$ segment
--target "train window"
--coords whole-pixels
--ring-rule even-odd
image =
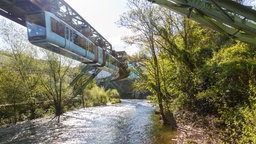
[[[89,52],[94,53],[94,49],[95,47],[91,42],[77,34],[78,33],[74,33],[73,35],[74,43],[75,44],[81,47],[82,48],[83,48],[89,51]]]
[[[61,37],[65,37],[65,25],[61,22],[58,21],[51,17],[51,28],[52,32],[53,32],[61,36]]]
[[[97,55],[98,63],[102,66],[106,65],[105,64],[106,59],[105,58],[105,53],[103,49],[99,47],[95,46],[97,48],[97,52],[98,56]]]
[[[37,14],[33,14],[27,15],[26,20],[27,27],[29,40],[35,40],[44,39],[46,36],[46,31],[45,20],[44,13],[35,13]]]
[[[71,28],[69,31],[69,39],[72,43],[73,39],[73,32]]]
[[[87,49],[86,45],[87,47],[87,41],[83,38],[79,37],[82,39],[80,39],[81,43],[81,47],[85,49]]]
[[[74,43],[84,49],[87,49],[88,48],[88,44],[87,40],[78,35],[79,34],[74,33],[74,37],[73,35],[74,39]]]
[[[94,48],[96,47],[92,44],[88,42],[88,50],[92,53],[94,53]]]
[[[78,36],[75,32],[73,35],[73,41],[76,45],[80,45],[78,43]]]

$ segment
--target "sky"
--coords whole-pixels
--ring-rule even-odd
[[[128,54],[132,54],[137,53],[135,52],[139,50],[134,46],[129,46],[124,43],[121,39],[126,34],[131,32],[126,29],[126,28],[118,26],[116,23],[120,19],[120,15],[121,15],[128,10],[127,7],[127,0],[64,0],[93,27],[106,39],[112,44],[113,49],[118,51],[123,50],[125,50]]]

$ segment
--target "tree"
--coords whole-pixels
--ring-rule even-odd
[[[247,143],[251,143],[250,140],[256,141],[255,140],[252,133],[255,133],[255,129],[251,129],[251,127],[255,127],[255,118],[253,115],[255,112],[255,85],[256,87],[255,78],[256,73],[255,52],[255,46],[251,46],[242,42],[238,42],[230,47],[225,47],[218,52],[214,54],[213,58],[208,61],[208,62],[202,70],[203,78],[209,80],[209,85],[202,91],[197,95],[198,99],[207,99],[213,103],[211,109],[215,108],[217,112],[215,114],[218,118],[218,123],[220,129],[222,130],[220,138],[226,142]]]
[[[144,2],[141,2],[137,0],[130,0],[129,2],[130,12],[122,16],[120,20],[120,25],[124,26],[128,28],[133,29],[131,30],[137,34],[126,39],[126,43],[127,42],[131,44],[136,44],[143,48],[146,53],[147,58],[148,57],[149,57],[146,64],[145,62],[145,67],[149,75],[146,75],[147,79],[147,89],[149,89],[157,98],[158,103],[160,110],[160,112],[164,122],[164,124],[169,125],[170,123],[168,118],[167,113],[169,113],[169,109],[164,107],[164,103],[163,100],[164,96],[162,91],[162,87],[160,67],[158,56],[159,50],[158,52],[157,46],[155,42],[155,35],[156,31],[152,23],[154,21],[159,21],[159,17],[156,12],[157,10],[148,3]],[[145,78],[144,81],[146,80]]]
[[[35,109],[36,111],[36,98],[40,95],[40,90],[38,87],[39,78],[41,75],[37,62],[33,57],[37,55],[37,51],[32,45],[27,43],[24,29],[18,29],[15,25],[11,23],[7,23],[7,22],[3,20],[1,29],[2,33],[3,47],[6,51],[2,53],[4,53],[6,60],[3,60],[2,67],[3,74],[1,78],[2,82],[2,87],[5,92],[7,101],[13,105],[14,113],[15,114],[14,119],[15,124],[18,118],[16,113],[20,113],[17,110],[17,104],[28,104],[30,112],[29,119],[34,119],[36,116]]]
[[[51,52],[47,51],[45,51],[46,55],[46,64],[44,68],[44,70],[46,73],[45,77],[41,77],[41,82],[43,86],[45,95],[47,96],[50,101],[53,101],[55,113],[55,117],[57,117],[59,123],[61,114],[64,112],[64,101],[67,101],[71,95],[71,89],[69,85],[70,81],[69,73],[72,68],[73,61],[71,59],[65,58]]]

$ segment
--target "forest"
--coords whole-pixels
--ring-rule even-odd
[[[136,63],[136,73],[139,73],[139,77],[134,84],[135,90],[139,92],[149,91],[153,94],[149,98],[159,106],[160,111],[164,125],[168,125],[173,129],[179,129],[179,126],[190,124],[195,127],[202,127],[204,130],[204,135],[208,135],[209,140],[205,143],[256,143],[256,46],[238,41],[216,31],[210,29],[185,17],[171,11],[163,7],[160,7],[148,2],[137,0],[129,0],[127,12],[123,14],[118,22],[118,24],[131,30],[133,35],[123,37],[123,40],[129,45],[134,45],[140,48],[140,53],[130,56],[130,61]],[[197,143],[192,139],[188,139],[187,143]]]
[[[110,89],[106,91],[103,87],[98,87],[95,80],[90,83],[85,89],[81,91],[80,87],[87,79],[89,75],[84,75],[74,86],[70,85],[73,79],[79,74],[84,66],[75,61],[50,52],[48,51],[34,46],[28,42],[25,28],[4,19],[0,19],[1,27],[0,44],[0,125],[9,124],[15,124],[20,121],[30,120],[45,116],[54,115],[59,122],[60,115],[69,110],[92,106],[105,105],[109,102],[115,103],[120,102],[120,97],[118,91],[114,89]]]

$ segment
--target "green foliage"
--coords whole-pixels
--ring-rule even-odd
[[[120,96],[119,92],[115,89],[110,89],[106,91],[107,94],[109,98],[109,101],[113,104],[122,102],[120,100]]]
[[[108,96],[108,97],[113,98],[120,98],[120,96],[119,92],[115,89],[108,89],[110,90],[106,90],[108,91],[106,92]]]
[[[146,97],[148,98],[146,99],[151,100],[152,103],[154,104],[158,104],[158,100],[156,95],[150,95]]]
[[[0,125],[14,123],[25,120],[29,120],[47,115],[55,114],[55,116],[59,116],[64,112],[72,108],[75,109],[83,106],[85,100],[90,105],[97,105],[106,104],[109,99],[107,94],[103,88],[98,88],[95,81],[89,84],[87,88],[90,89],[90,95],[88,99],[83,98],[75,99],[72,95],[74,89],[70,85],[71,78],[76,74],[78,68],[70,67],[75,63],[71,59],[67,59],[58,55],[45,51],[40,51],[27,42],[24,29],[20,28],[4,21],[1,21],[3,27],[0,28],[1,34],[1,40],[4,44],[0,47],[4,49],[0,53]],[[108,92],[115,102],[120,101],[119,96],[115,90],[112,90]],[[41,53],[43,57],[37,57],[37,53]],[[83,80],[87,79],[85,76]],[[83,85],[81,81],[80,85]]]
[[[177,117],[182,116],[184,111],[190,113],[196,117],[211,117],[213,125],[208,127],[219,132],[220,139],[225,143],[255,143],[255,132],[256,119],[255,115],[256,109],[255,105],[256,69],[256,47],[242,42],[235,41],[224,35],[203,27],[197,23],[189,20],[179,15],[173,13],[165,9],[159,9],[159,7],[151,7],[138,0],[129,1],[131,11],[121,17],[121,25],[136,31],[136,35],[126,39],[129,44],[136,44],[142,49],[143,53],[137,62],[141,69],[137,72],[141,75],[134,84],[135,88],[139,91],[148,90],[153,94],[147,98],[158,104],[163,104],[164,109],[170,109],[174,111]],[[195,122],[194,117],[186,117],[184,118]]]
[[[1,114],[0,124],[17,123],[15,122],[41,117],[45,115],[60,114],[68,110],[81,107],[83,101],[88,106],[105,105],[109,100],[113,103],[120,102],[120,97],[117,90],[109,90],[106,92],[104,88],[97,87],[95,80],[89,84],[86,90],[87,95],[79,95],[86,98],[79,99],[70,97],[72,92],[69,85],[70,79],[69,75],[73,75],[72,70],[66,61],[65,65],[61,65],[59,58],[49,54],[50,59],[46,61],[34,59],[33,57],[27,55],[27,53],[19,53],[18,57],[10,53],[3,52],[0,56],[5,58],[1,61],[0,76],[0,99],[2,100],[0,104],[0,116]],[[40,63],[40,68],[38,67]]]
[[[105,91],[103,87],[100,87],[96,86],[91,89],[86,91],[86,95],[87,99],[86,97],[87,103],[90,105],[88,106],[93,106],[106,105],[108,101],[109,98],[106,91]]]

